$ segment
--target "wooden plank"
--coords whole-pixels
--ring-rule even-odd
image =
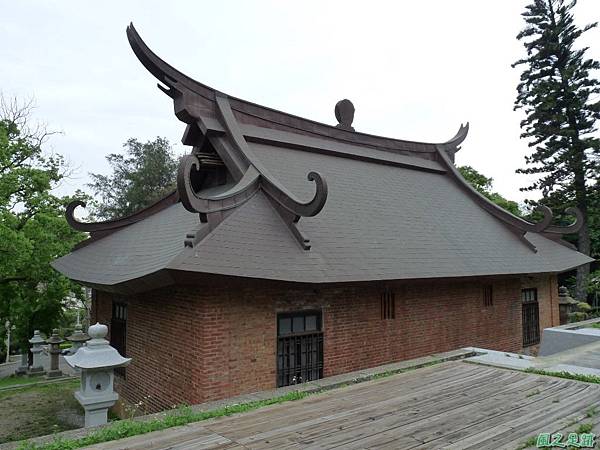
[[[232,441],[208,430],[198,423],[172,428],[123,439],[95,445],[90,447],[85,447],[89,450],[154,450],[166,448],[182,450],[186,449],[189,444],[193,443],[193,448],[215,448],[216,445],[231,444]]]
[[[565,420],[573,417],[581,419],[591,404],[600,404],[600,386],[502,369],[457,362],[451,362],[365,383],[334,390],[298,401],[280,404],[239,415],[219,418],[92,447],[97,450],[129,449],[134,450],[188,450],[204,448],[217,449],[322,449],[326,448],[355,449],[371,448],[386,449],[487,449],[514,448],[539,431],[574,430],[566,426]],[[600,413],[587,421],[600,428]]]
[[[372,441],[377,442],[381,433],[395,433],[399,436],[409,436],[419,443],[423,442],[413,435],[418,429],[430,430],[435,427],[431,424],[437,420],[442,420],[446,417],[464,417],[466,407],[477,408],[481,400],[489,397],[489,386],[484,386],[479,389],[473,388],[470,393],[466,391],[459,395],[443,401],[429,403],[426,408],[414,411],[405,411],[400,404],[397,409],[388,413],[371,422],[364,420],[360,423],[347,424],[348,429],[345,434],[333,433],[328,437],[322,433],[318,442],[322,445],[332,448],[347,446],[351,443],[358,445],[370,446]],[[523,385],[527,385],[531,381],[520,377],[516,382],[509,384],[500,379],[497,386],[504,386],[503,391],[520,391]]]
[[[430,442],[454,432],[483,423],[497,417],[501,421],[508,415],[524,408],[537,408],[540,403],[544,403],[543,396],[558,393],[565,388],[559,384],[538,388],[539,394],[528,398],[522,389],[513,390],[508,398],[504,393],[494,393],[483,399],[470,404],[461,406],[452,412],[451,416],[446,414],[428,418],[431,427],[435,429],[435,434],[430,431],[415,432],[414,437],[425,442]]]
[[[247,413],[240,417],[233,416],[216,420],[208,425],[212,431],[219,433],[234,433],[233,437],[242,437],[248,433],[272,429],[278,426],[284,426],[292,422],[297,423],[314,418],[318,407],[318,414],[322,416],[339,413],[341,409],[349,408],[354,404],[365,405],[365,396],[368,396],[369,402],[374,404],[382,400],[389,400],[390,392],[396,389],[417,393],[425,392],[438,385],[447,385],[453,381],[460,383],[468,383],[470,378],[477,375],[470,373],[465,376],[465,369],[459,366],[450,378],[435,379],[435,373],[430,374],[433,378],[429,382],[427,377],[412,377],[407,380],[403,374],[401,378],[392,377],[368,383],[370,387],[363,384],[354,385],[294,402],[294,408],[289,408],[287,403],[278,405],[269,409],[269,414],[264,414],[264,410],[259,410]],[[488,370],[478,372],[488,374],[489,378],[493,377],[494,370]]]
[[[321,415],[323,410],[309,410],[303,421],[291,420],[276,424],[272,422],[267,431],[256,429],[251,430],[245,429],[244,433],[226,434],[228,436],[234,438],[239,442],[245,444],[270,438],[277,434],[309,430],[313,433],[323,432],[316,426],[326,423],[325,427],[337,430],[338,423],[348,424],[352,416],[359,422],[364,422],[364,418],[379,414],[390,406],[397,408],[406,408],[408,403],[417,401],[426,405],[430,404],[430,397],[435,397],[437,392],[431,392],[429,386],[422,386],[420,390],[408,392],[403,395],[394,396],[390,398],[389,390],[385,393],[385,399],[374,403],[372,398],[362,399],[354,404],[353,408],[345,408],[341,406],[335,408],[335,413],[327,415]],[[463,378],[457,381],[465,381],[460,386],[461,391],[465,389],[470,389],[470,383]],[[209,425],[211,430],[224,434],[224,431],[220,428]],[[495,378],[497,382],[501,383],[502,379],[490,372],[490,380]],[[516,375],[507,371],[503,376],[508,377]],[[447,384],[440,387],[447,389]]]
[[[425,398],[418,396],[404,397],[398,396],[389,400],[387,409],[380,408],[370,409],[363,408],[357,411],[359,413],[351,419],[338,424],[334,422],[321,427],[313,427],[305,436],[310,439],[313,435],[320,434],[322,439],[330,435],[340,435],[336,425],[341,426],[343,430],[350,429],[357,433],[370,433],[381,424],[385,424],[383,430],[385,430],[389,421],[406,424],[415,421],[419,417],[426,417],[455,407],[456,402],[478,395],[482,398],[488,395],[484,383],[480,383],[475,387],[469,384],[453,392],[433,391]],[[522,380],[518,374],[507,373],[496,377],[494,382],[504,386],[511,385],[511,377],[515,380],[520,380],[523,384],[528,380]]]
[[[464,449],[476,443],[475,448],[479,448],[482,442],[499,432],[501,428],[505,428],[507,423],[512,420],[522,421],[528,411],[534,411],[535,415],[540,415],[551,402],[546,396],[553,398],[562,393],[566,395],[576,395],[578,391],[574,389],[567,392],[560,385],[546,390],[541,390],[539,394],[533,397],[525,397],[525,393],[522,393],[521,398],[515,397],[515,402],[496,403],[497,397],[492,397],[490,402],[478,406],[473,420],[464,414],[460,415],[461,420],[449,427],[441,427],[437,424],[433,425],[439,435],[435,437],[423,437],[424,446],[419,448],[424,448],[428,446],[453,448],[453,443],[457,449]],[[464,438],[468,437],[479,433],[479,438],[471,442]]]
[[[587,385],[582,391],[562,402],[560,406],[550,405],[544,408],[530,412],[519,419],[507,422],[506,425],[511,427],[510,431],[506,431],[493,436],[483,445],[478,448],[496,449],[516,441],[522,442],[531,436],[546,430],[550,431],[563,422],[565,417],[583,410],[587,409],[594,399],[590,397],[590,385]]]
[[[509,424],[514,420],[525,421],[527,414],[542,415],[547,414],[547,410],[558,406],[553,401],[562,398],[567,398],[578,393],[581,389],[579,386],[578,389],[568,388],[557,391],[549,395],[545,391],[537,395],[545,395],[544,399],[538,402],[517,406],[511,411],[490,417],[485,417],[482,421],[467,428],[460,429],[449,435],[445,436],[450,442],[445,448],[454,449],[478,448],[484,442],[493,436],[509,431],[513,429]]]

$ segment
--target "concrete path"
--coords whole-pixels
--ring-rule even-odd
[[[478,355],[466,359],[472,362],[497,367],[522,370],[532,367],[534,367],[536,358],[531,356],[518,354],[514,353],[497,351],[474,347],[469,347],[465,350],[471,350]]]
[[[360,449],[370,448],[388,449],[515,449],[529,438],[542,432],[573,431],[584,421],[593,425],[593,431],[599,432],[600,416],[586,417],[586,412],[600,401],[600,385],[596,385],[457,361],[452,361],[307,397],[300,401],[284,403],[242,414],[210,420],[90,447],[95,450],[136,449],[140,450],[245,449]]]
[[[565,371],[573,373],[586,374],[600,376],[600,342],[595,342],[585,345],[559,353],[543,357],[536,358],[536,367],[551,371]]]
[[[468,361],[498,367],[522,370],[529,368],[541,369],[552,372],[568,372],[574,374],[580,374],[600,376],[600,342],[595,342],[581,346],[548,356],[540,357],[535,357],[510,353],[471,347],[467,349],[479,354],[476,356],[468,358]]]

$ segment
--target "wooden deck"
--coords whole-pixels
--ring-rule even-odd
[[[360,449],[369,448],[406,449],[514,449],[538,432],[573,431],[582,423],[593,423],[595,433],[600,429],[600,405],[598,415],[585,416],[592,406],[600,404],[600,386],[573,381],[477,365],[456,361],[416,370],[395,376],[338,389],[301,400],[277,405],[234,416],[220,418],[91,447],[98,450],[121,449],[159,449],[188,450],[205,448],[214,449]]]

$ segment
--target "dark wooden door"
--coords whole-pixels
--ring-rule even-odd
[[[539,317],[539,306],[537,294],[537,289],[522,289],[522,318],[523,340],[523,347],[526,347],[539,344],[540,340]]]

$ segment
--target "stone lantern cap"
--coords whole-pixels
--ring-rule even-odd
[[[34,344],[43,344],[46,342],[44,338],[42,338],[42,337],[39,330],[35,330],[34,332],[34,336],[29,340],[29,343]]]
[[[82,331],[81,325],[77,325],[73,333],[69,336],[66,339],[71,342],[80,342],[82,343],[87,341],[91,339],[90,336]]]
[[[51,337],[46,340],[46,343],[51,344],[60,344],[64,342],[64,341],[59,335],[59,330],[57,329],[53,329]]]
[[[559,304],[566,305],[572,304],[573,305],[577,304],[578,302],[569,295],[569,291],[568,290],[565,286],[561,286],[560,288],[559,286]]]
[[[65,356],[65,360],[72,368],[87,369],[113,368],[126,366],[130,363],[131,359],[122,357],[115,348],[113,348],[105,338],[108,332],[108,326],[99,323],[89,327],[88,332],[91,339],[72,356]]]

